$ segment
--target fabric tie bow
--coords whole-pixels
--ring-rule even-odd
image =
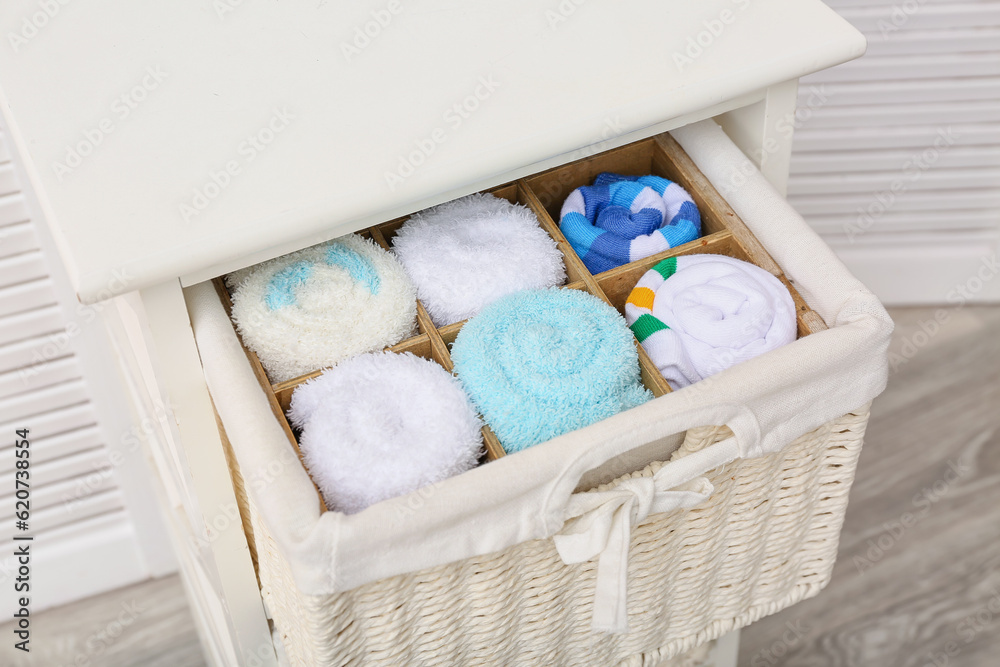
[[[627,632],[627,570],[631,528],[645,520],[649,515],[695,506],[707,499],[715,487],[704,477],[698,477],[678,487],[668,472],[669,465],[660,470],[666,475],[628,479],[609,491],[573,494],[567,507],[567,520],[561,532],[553,537],[559,555],[565,564],[581,563],[599,556],[596,580],[592,626],[593,630],[609,632]]]

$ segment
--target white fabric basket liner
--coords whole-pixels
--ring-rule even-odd
[[[710,491],[698,486],[700,475],[738,457],[756,457],[779,451],[798,437],[874,399],[887,382],[886,354],[893,323],[877,299],[854,277],[711,119],[672,131],[674,137],[762,243],[810,305],[831,327],[695,384],[598,423],[480,467],[404,497],[378,503],[355,515],[320,511],[316,492],[273,414],[211,283],[203,283],[187,290],[189,310],[211,394],[231,442],[250,495],[304,594],[323,595],[348,590],[373,581],[498,551],[522,542],[557,535],[571,517],[587,511],[609,513],[574,491],[584,473],[644,445],[697,426],[728,424],[735,436],[668,464],[656,476],[656,491],[662,502],[652,502],[652,512],[689,506]],[[608,547],[609,535],[596,535],[587,546],[578,544],[577,561],[588,552]],[[624,504],[633,523],[639,518],[632,502]],[[700,491],[666,492],[683,484]],[[563,538],[559,554],[575,548]]]

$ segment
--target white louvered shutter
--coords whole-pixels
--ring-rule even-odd
[[[980,300],[1000,300],[1000,279],[992,268],[1000,237],[1000,1],[900,0],[896,1],[826,0],[830,6],[864,33],[870,42],[866,57],[800,80],[798,117],[787,197],[860,278],[889,303],[958,303],[964,295]]]
[[[60,272],[52,270],[56,258],[48,256],[41,231],[30,217],[26,197],[18,185],[17,170],[4,134],[0,134],[0,540],[4,546],[0,560],[0,588],[12,592],[16,566],[13,560],[13,534],[33,535],[32,586],[30,597],[35,610],[67,602],[150,577],[151,569],[119,481],[124,470],[121,459],[112,457],[78,353],[84,337],[79,327],[88,320],[86,311],[75,313],[60,301]],[[28,428],[31,444],[31,516],[27,533],[15,530],[14,436],[19,428]],[[0,597],[0,614],[13,609],[13,593]]]

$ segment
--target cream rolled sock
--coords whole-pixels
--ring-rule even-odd
[[[246,346],[257,354],[272,382],[282,382],[331,365],[356,354],[383,349],[415,333],[416,296],[414,287],[395,257],[372,242],[356,235],[348,235],[331,242],[312,247],[230,274],[227,280],[232,292],[232,317]]]

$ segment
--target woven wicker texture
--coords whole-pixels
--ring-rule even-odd
[[[262,592],[293,666],[373,665],[399,667],[407,665],[562,666],[624,665],[630,667],[673,664],[671,658],[819,592],[829,579],[836,556],[840,530],[868,416],[867,407],[833,421],[797,439],[784,450],[766,457],[740,460],[708,474],[716,492],[696,509],[653,515],[632,531],[628,571],[629,634],[596,634],[590,628],[596,564],[564,565],[550,540],[533,540],[493,554],[375,582],[338,595],[312,596],[297,590],[287,564],[245,493],[238,494],[241,508],[252,520]],[[724,426],[691,429],[675,459],[730,436]],[[658,461],[629,476],[651,475],[664,464]]]
[[[866,406],[803,435],[777,453],[754,459],[739,459],[706,475],[715,491],[696,508],[653,514],[631,529],[628,559],[628,633],[606,634],[592,631],[597,560],[568,566],[561,560],[551,539],[531,540],[494,553],[365,583],[340,594],[316,595],[297,589],[287,560],[246,494],[235,456],[228,456],[264,599],[291,666],[557,666],[696,667],[714,639],[819,592],[829,579],[868,415]],[[664,256],[706,253],[730,256],[757,264],[782,279],[796,302],[799,338],[827,329],[824,320],[808,306],[744,223],[669,135],[661,135],[565,165],[490,191],[497,196],[529,206],[564,253],[569,288],[587,290],[620,310],[639,277]],[[596,275],[590,274],[556,227],[553,216],[573,187],[590,182],[601,172],[652,173],[675,180],[699,193],[705,237],[685,246]],[[450,371],[452,364],[448,349],[463,323],[437,328],[418,306],[421,334],[393,348],[433,359]],[[246,354],[292,447],[298,444],[283,415],[295,387],[317,373],[272,386],[252,353]],[[732,436],[728,428],[707,426],[689,430],[673,461]],[[642,348],[638,349],[643,382],[657,397],[671,391]],[[402,219],[374,226],[366,232],[387,249]],[[651,476],[667,463],[660,461],[593,490],[608,490],[628,477]],[[503,449],[488,428],[483,432],[492,459],[503,455]],[[220,285],[220,298],[229,301],[224,285]]]

